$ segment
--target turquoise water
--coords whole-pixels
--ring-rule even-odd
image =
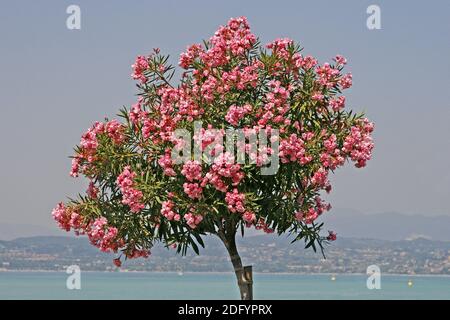
[[[237,299],[239,295],[233,274],[189,273],[181,275],[174,273],[114,273],[86,272],[81,274],[81,290],[67,290],[66,285],[67,274],[63,272],[0,272],[0,299]],[[369,290],[366,286],[366,275],[337,275],[334,282],[329,275],[262,274],[254,274],[254,299],[261,299],[422,299],[450,299],[450,277],[426,276],[381,276],[381,290]],[[413,282],[411,286],[407,286],[409,281]]]

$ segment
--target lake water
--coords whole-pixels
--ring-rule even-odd
[[[63,272],[0,272],[0,299],[237,299],[239,295],[233,274],[193,273],[186,273],[182,275],[175,273],[135,273],[117,272],[113,273],[91,272],[81,273],[81,290],[68,290],[66,286],[67,274]],[[363,275],[336,275],[334,282],[329,275],[262,274],[254,274],[254,299],[261,299],[423,299],[450,299],[450,277],[430,276],[381,276],[381,290],[369,290],[366,286],[367,277]]]

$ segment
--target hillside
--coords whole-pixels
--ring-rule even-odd
[[[302,243],[290,244],[290,240],[283,236],[279,237],[271,235],[258,235],[238,240],[241,255],[245,264],[252,264],[256,272],[338,273],[365,273],[368,265],[377,264],[384,273],[415,274],[450,274],[450,242],[436,241],[422,239],[395,241],[348,238],[341,238],[326,248],[326,259],[319,253],[303,249]],[[0,269],[5,270],[64,270],[66,266],[75,264],[80,266],[82,270],[113,270],[112,260],[114,255],[101,253],[89,244],[86,238],[56,237],[33,237],[29,238],[21,238],[11,241],[0,241]],[[192,253],[184,257],[176,255],[173,249],[167,249],[158,245],[154,247],[150,258],[124,262],[123,269],[138,271],[210,271],[219,272],[230,271],[231,267],[222,244],[214,238],[209,237],[199,257]]]

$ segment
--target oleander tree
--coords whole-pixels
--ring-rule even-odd
[[[175,68],[168,63],[169,58],[156,49],[148,56],[138,56],[133,66],[132,77],[138,81],[138,101],[128,109],[124,107],[116,119],[96,122],[84,133],[72,159],[71,177],[84,176],[90,181],[86,193],[59,205],[51,213],[61,228],[88,237],[91,243],[102,251],[117,253],[113,263],[119,268],[123,260],[149,256],[152,246],[159,242],[181,254],[191,249],[199,255],[199,245],[204,246],[204,236],[216,235],[225,245],[235,272],[242,300],[251,297],[236,244],[236,235],[251,227],[270,233],[288,233],[294,241],[303,240],[306,248],[323,250],[325,244],[336,239],[336,234],[330,231],[324,236],[317,218],[332,207],[321,199],[323,194],[331,191],[328,175],[351,160],[360,169],[371,157],[373,146],[371,135],[374,125],[363,115],[345,109],[346,98],[340,92],[352,86],[352,74],[343,72],[346,59],[338,54],[331,63],[320,64],[311,56],[302,54],[302,48],[289,38],[279,38],[263,47],[251,32],[246,17],[232,18],[207,41],[189,46],[180,56],[179,65],[183,70],[178,84],[174,85]],[[269,165],[268,160],[277,161],[276,169],[269,174],[262,174],[262,170]],[[269,143],[252,143],[250,136],[267,135]],[[223,140],[236,142],[236,150],[224,148]],[[192,144],[176,134],[181,131],[192,136]],[[231,129],[239,129],[245,139],[240,141]],[[248,161],[236,161],[240,150]],[[183,153],[182,162],[173,155]],[[200,150],[200,157],[188,151]]]

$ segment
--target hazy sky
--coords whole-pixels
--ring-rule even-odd
[[[338,53],[345,55],[349,61],[348,70],[353,73],[354,87],[347,92],[347,106],[357,110],[366,110],[368,117],[376,123],[374,158],[363,171],[350,166],[338,171],[333,178],[333,193],[328,198],[335,207],[350,208],[369,213],[392,211],[429,215],[440,214],[450,215],[450,123],[450,1],[360,1],[307,1],[150,1],[75,1],[9,1],[0,3],[0,135],[1,139],[0,176],[0,222],[27,223],[54,226],[49,213],[56,203],[85,190],[86,181],[70,178],[68,174],[73,146],[79,142],[80,135],[96,120],[113,116],[122,105],[130,105],[135,99],[135,84],[130,78],[130,67],[136,55],[149,53],[153,47],[160,47],[164,53],[171,53],[174,63],[187,45],[208,37],[231,17],[244,15],[248,17],[253,31],[265,43],[279,36],[286,36],[300,42],[307,53],[317,56],[323,63]],[[67,30],[66,25],[66,9],[71,3],[81,6],[81,30]],[[381,30],[369,30],[366,26],[366,9],[372,3],[381,7]]]

